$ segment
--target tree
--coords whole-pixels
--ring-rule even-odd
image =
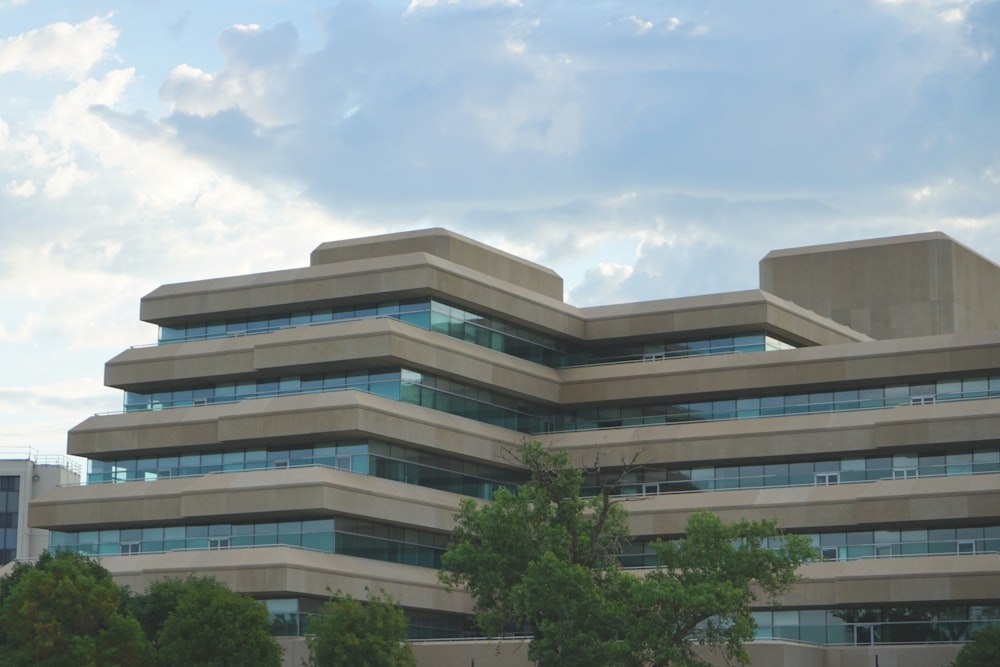
[[[624,643],[629,647],[634,659],[630,665],[704,665],[693,652],[692,640],[718,648],[729,658],[745,663],[750,661],[742,645],[754,638],[756,626],[751,614],[751,606],[762,591],[770,605],[797,580],[796,569],[801,563],[816,557],[810,541],[802,536],[785,535],[780,548],[769,548],[768,540],[779,535],[775,521],[741,521],[728,525],[711,512],[699,511],[688,516],[684,539],[653,544],[659,565],[644,576],[627,578],[628,621],[622,625]]]
[[[142,667],[149,664],[151,649],[136,620],[123,614],[123,591],[115,585],[109,573],[96,561],[73,552],[44,553],[33,566],[17,567],[13,574],[16,580],[0,587],[5,594],[0,605],[0,623],[4,630],[5,647],[0,662],[3,667],[94,667],[113,665]]]
[[[588,667],[595,664],[633,667],[704,664],[693,654],[693,642],[714,646],[731,659],[748,661],[741,644],[752,639],[756,629],[749,610],[760,590],[770,601],[793,584],[797,566],[815,555],[806,537],[784,536],[781,548],[768,549],[767,540],[778,535],[775,523],[742,521],[729,526],[707,511],[690,515],[683,539],[653,544],[661,564],[643,577],[622,570],[617,557],[628,538],[626,510],[605,490],[590,498],[580,497],[583,473],[569,465],[568,455],[550,452],[538,443],[528,443],[518,449],[518,457],[530,471],[530,480],[513,493],[501,488],[487,506],[470,499],[462,501],[451,542],[443,558],[442,581],[453,587],[465,586],[474,597],[476,622],[492,638],[508,631],[531,633],[528,657],[541,667]]]
[[[972,641],[966,644],[961,650],[953,663],[951,667],[995,667],[1000,664],[1000,625],[990,625],[980,629],[973,634]]]
[[[128,611],[140,624],[144,633],[155,648],[159,645],[159,636],[167,619],[176,609],[180,599],[190,586],[194,585],[192,576],[186,580],[170,578],[154,581],[144,594],[130,596],[127,605]]]
[[[168,583],[161,587],[151,586],[152,596],[145,609],[145,620],[148,631],[160,627],[157,637],[157,664],[163,667],[280,667],[282,660],[282,649],[270,635],[267,609],[262,604],[247,596],[233,592],[223,584],[210,577],[191,577],[181,582]],[[164,618],[163,613],[173,599],[177,600],[175,606]]]
[[[310,636],[308,640],[311,667],[415,667],[416,662],[407,638],[407,622],[401,608],[386,593],[374,594],[366,588],[368,602],[364,603],[339,593],[335,594],[325,603],[321,614],[310,621]]]

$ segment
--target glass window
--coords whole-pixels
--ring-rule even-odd
[[[885,387],[885,403],[886,407],[909,404],[910,402],[910,389],[909,385],[893,385]]]
[[[245,452],[241,450],[240,451],[226,452],[222,454],[222,464],[223,470],[230,471],[239,471],[244,469],[244,464]]]
[[[818,392],[810,395],[810,412],[828,412],[834,409],[834,403],[833,394],[830,392]]]
[[[963,397],[967,399],[972,398],[979,398],[987,396],[989,392],[988,378],[979,378],[963,379],[962,386]]]
[[[839,410],[851,410],[858,409],[860,406],[858,390],[835,391],[833,395],[834,409]]]
[[[784,414],[795,414],[804,413],[809,411],[809,394],[797,394],[785,396],[785,407]]]
[[[189,526],[185,527],[185,537],[190,538],[199,538],[208,536],[208,526],[202,526]]]
[[[764,466],[764,481],[766,486],[787,486],[789,483],[789,468],[788,464],[769,464]]]
[[[311,312],[311,321],[315,323],[330,322],[333,318],[332,309],[318,309]]]
[[[957,453],[946,455],[947,475],[964,475],[973,473],[972,460],[972,453]]]
[[[755,396],[751,398],[741,398],[737,400],[737,418],[741,419],[746,418],[755,418],[761,416],[761,400]]]
[[[975,473],[992,472],[1000,471],[1000,451],[996,450],[987,450],[983,451],[978,451],[973,453],[973,469]]]
[[[960,399],[962,396],[962,380],[943,380],[936,383],[936,396],[939,401]]]
[[[879,408],[883,407],[885,403],[884,398],[884,390],[880,387],[860,389],[858,393],[859,399],[859,407],[863,409],[875,408]]]

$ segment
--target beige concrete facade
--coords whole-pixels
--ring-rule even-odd
[[[803,567],[804,579],[782,601],[792,611],[963,608],[1000,611],[1000,559],[989,531],[1000,528],[1000,320],[996,313],[1000,269],[940,233],[774,252],[762,261],[760,290],[581,309],[562,303],[562,280],[550,270],[440,229],[323,244],[304,268],[162,286],[142,299],[141,319],[175,329],[210,323],[223,333],[231,324],[271,317],[285,323],[261,333],[224,335],[125,350],[106,364],[106,385],[142,395],[212,389],[227,383],[275,383],[312,375],[406,369],[454,383],[419,402],[356,390],[303,392],[237,400],[202,399],[88,418],[68,433],[69,453],[122,469],[115,482],[53,488],[30,505],[30,524],[81,540],[121,534],[121,554],[103,558],[116,579],[139,591],[160,577],[207,573],[261,599],[318,604],[329,588],[361,596],[366,585],[387,590],[411,613],[459,620],[472,610],[467,594],[445,592],[432,568],[333,550],[333,554],[281,544],[231,549],[229,542],[164,551],[126,544],[125,532],[275,525],[328,518],[380,527],[409,544],[437,544],[448,536],[461,495],[420,477],[518,474],[510,449],[530,437],[565,451],[580,466],[636,460],[648,477],[623,493],[633,533],[641,540],[678,537],[689,512],[707,507],[728,520],[774,518],[787,531],[872,541],[885,532],[934,543],[936,551],[904,558],[840,557]],[[499,400],[560,416],[717,401],[834,395],[873,390],[906,398],[867,409],[825,408],[794,414],[666,422],[621,419],[585,429],[533,432],[448,406],[452,396]],[[957,644],[846,646],[763,640],[750,647],[755,664],[838,667],[875,664],[937,667],[955,656]],[[258,469],[213,467],[205,475],[168,469],[182,457],[199,460],[360,442],[392,449],[424,473],[384,458],[385,469],[337,469],[330,464],[280,468],[272,456]],[[309,314],[346,308],[432,301],[470,312],[493,328],[488,346],[463,338],[454,325],[416,326],[393,314],[315,323]],[[675,358],[654,354],[584,365],[548,364],[507,352],[504,335],[535,344],[580,349],[668,349],[694,340],[703,352]],[[528,665],[521,644],[451,641],[416,645],[421,665]],[[739,467],[814,465],[806,481],[695,492],[695,471],[726,477]],[[707,355],[703,343],[733,336],[771,336],[797,348]],[[687,493],[667,492],[662,471],[691,482]],[[848,484],[847,475],[866,466],[885,471]],[[290,661],[302,652],[302,641],[288,640]],[[117,553],[115,542],[101,542],[101,554]]]
[[[0,565],[15,559],[35,558],[48,548],[49,537],[47,530],[29,522],[29,502],[55,487],[78,484],[81,477],[81,465],[63,456],[40,456],[29,447],[0,453],[0,521],[4,530],[0,540],[0,551],[4,556]]]
[[[994,332],[1000,329],[1000,303],[992,295],[992,286],[1000,282],[1000,267],[940,232],[772,251],[760,262],[760,283],[762,289],[879,339],[961,332]]]

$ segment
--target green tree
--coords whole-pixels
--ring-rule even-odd
[[[966,644],[959,653],[951,667],[995,667],[1000,665],[1000,625],[991,625],[980,629],[973,634],[972,641]]]
[[[4,650],[0,662],[3,667],[100,667],[112,665],[141,667],[149,664],[151,648],[136,620],[123,614],[123,591],[115,585],[109,573],[95,560],[70,552],[44,553],[33,566],[17,567],[13,573],[14,580],[1,585],[0,622],[4,630]]]
[[[756,629],[749,610],[760,591],[771,601],[796,581],[795,568],[815,554],[806,538],[785,535],[780,549],[767,548],[767,540],[778,535],[775,523],[744,521],[728,526],[710,512],[695,512],[689,517],[684,539],[654,544],[660,565],[642,577],[623,571],[617,558],[628,537],[626,511],[605,492],[586,498],[580,496],[583,472],[570,466],[566,454],[550,452],[537,442],[520,447],[518,457],[530,471],[530,481],[513,493],[500,489],[490,504],[482,505],[470,499],[462,501],[451,543],[443,558],[442,581],[453,587],[465,586],[474,597],[477,625],[492,638],[508,631],[531,633],[528,657],[541,667],[589,667],[596,664],[635,667],[702,664],[693,653],[693,643],[713,645],[728,657],[746,663],[743,643],[752,639]]]
[[[181,597],[190,586],[194,585],[193,577],[186,580],[171,578],[154,581],[144,594],[130,596],[127,605],[128,611],[140,624],[146,636],[155,648],[159,643],[159,636],[167,619],[176,608]]]
[[[151,587],[152,593],[142,613],[148,630],[153,631],[159,626],[156,637],[158,666],[166,667],[281,667],[282,649],[270,635],[267,609],[262,604],[247,596],[233,592],[223,584],[210,577],[190,577],[186,580]],[[172,600],[176,600],[175,606],[164,615]]]
[[[310,621],[310,636],[308,640],[311,667],[415,667],[416,662],[407,638],[407,622],[401,608],[386,593],[374,594],[366,588],[368,600],[364,603],[339,593],[335,594],[325,603],[321,614]]]

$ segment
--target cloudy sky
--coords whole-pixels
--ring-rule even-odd
[[[551,266],[566,278],[567,300],[579,306],[757,287],[757,262],[769,249],[929,230],[942,230],[994,260],[1000,260],[1000,0],[437,0],[0,0],[0,448],[31,446],[43,454],[65,452],[65,431],[92,413],[121,409],[121,393],[102,387],[103,362],[124,348],[155,341],[155,327],[137,321],[139,298],[158,284],[307,265],[309,251],[322,241],[440,225]]]

